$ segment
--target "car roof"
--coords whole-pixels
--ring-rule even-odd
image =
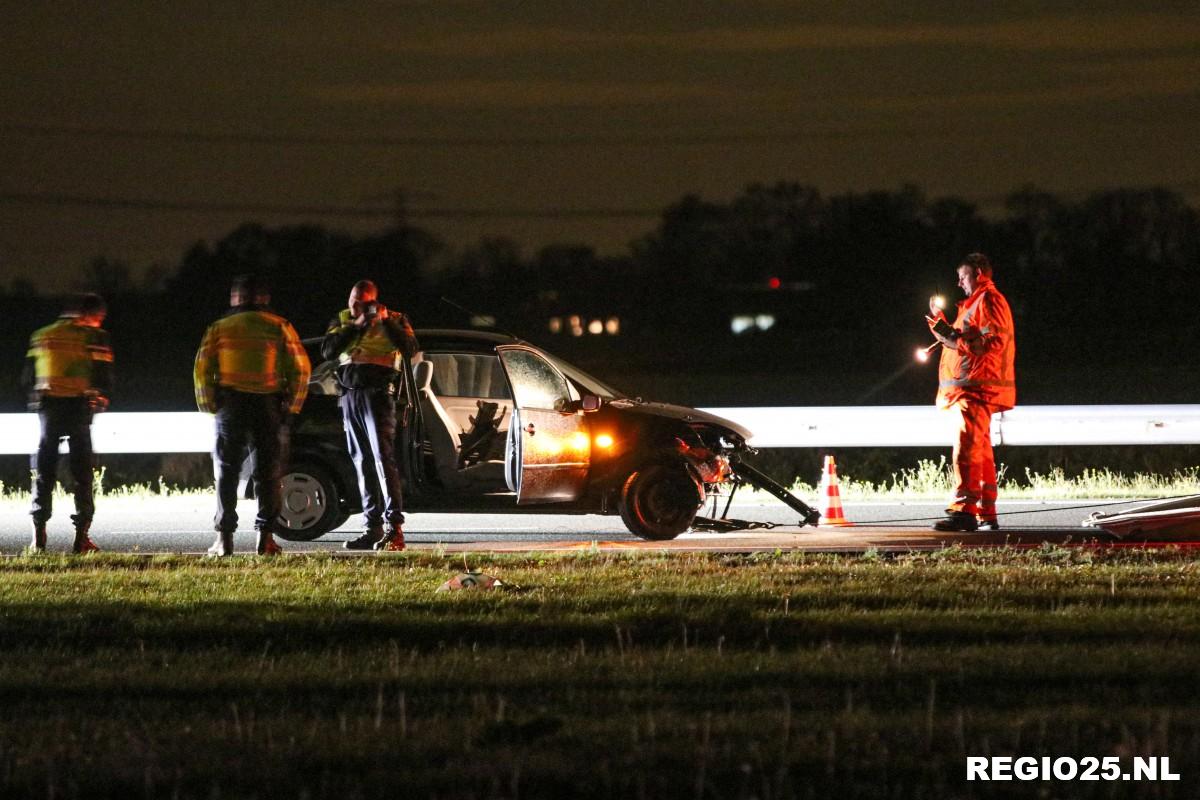
[[[574,382],[582,386],[588,391],[594,391],[604,396],[621,397],[622,393],[576,367],[556,357],[537,346],[510,334],[475,329],[419,328],[414,331],[420,344],[422,353],[451,352],[477,354],[494,354],[496,346],[506,344],[520,344],[534,348],[547,357]],[[324,337],[315,337],[302,340],[306,347],[318,349]]]
[[[463,347],[471,349],[490,349],[497,345],[519,343],[523,340],[511,335],[498,332],[466,329],[417,329],[415,332],[423,351]]]
[[[489,352],[497,345],[523,343],[523,340],[508,334],[473,329],[417,328],[415,333],[423,351],[434,351],[451,349],[481,352]],[[310,337],[303,340],[306,346],[318,346],[324,337]]]

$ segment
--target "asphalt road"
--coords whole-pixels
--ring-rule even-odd
[[[474,544],[505,550],[513,546],[528,548],[539,544],[610,542],[623,547],[641,541],[630,535],[617,516],[542,514],[474,514],[412,513],[405,524],[406,538],[411,545],[455,549]],[[212,497],[202,495],[176,498],[121,498],[100,500],[92,537],[105,551],[152,553],[195,553],[204,551],[212,542]],[[1004,532],[1020,531],[1035,539],[1042,533],[1059,537],[1088,533],[1079,523],[1100,504],[1107,511],[1130,507],[1138,502],[1088,501],[1038,502],[1012,501],[999,504]],[[943,512],[942,502],[893,503],[845,503],[845,514],[857,527],[844,529],[820,528],[827,533],[837,531],[839,542],[869,541],[870,535],[886,531],[890,534],[924,533]],[[759,550],[776,541],[782,546],[803,546],[804,535],[818,533],[812,527],[798,528],[798,514],[779,503],[733,506],[730,517],[775,524],[773,529],[752,531]],[[19,554],[29,541],[29,523],[26,510],[10,502],[0,507],[0,554]],[[346,525],[313,543],[281,542],[289,552],[341,551],[343,542],[357,535],[357,519],[352,518]],[[694,549],[724,549],[734,541],[746,539],[739,534],[687,533],[676,541]],[[68,549],[71,539],[69,502],[59,508],[49,527],[51,551]],[[254,541],[253,528],[254,502],[248,501],[238,505],[243,527],[235,539],[238,550],[252,551]]]

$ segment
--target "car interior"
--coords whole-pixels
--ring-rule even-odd
[[[472,488],[481,491],[503,491],[507,488],[504,475],[505,442],[511,416],[512,402],[504,373],[498,357],[492,354],[428,353],[414,368],[415,381],[425,423],[430,454],[437,477],[446,489]]]
[[[504,473],[505,444],[512,408],[510,393],[500,360],[495,354],[425,352],[414,365],[414,378],[426,428],[428,459],[439,482],[447,489],[484,492],[508,491]],[[325,361],[314,368],[310,381],[310,394],[337,396],[336,361]]]

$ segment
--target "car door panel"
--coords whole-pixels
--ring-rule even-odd
[[[519,464],[519,475],[513,475],[518,504],[571,501],[580,496],[586,483],[590,461],[590,438],[587,421],[581,412],[568,410],[572,408],[569,384],[557,369],[533,349],[515,344],[496,347],[514,398],[509,437],[510,472]]]
[[[586,480],[589,466],[589,436],[580,429],[581,415],[534,409],[520,409],[521,475],[518,502],[550,502],[569,501],[577,498]]]

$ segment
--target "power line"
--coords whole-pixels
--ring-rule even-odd
[[[396,217],[396,206],[339,206],[175,201],[24,192],[0,192],[0,203],[15,205],[30,205],[96,208],[161,212],[193,212],[227,214],[268,214],[272,215],[359,218]],[[415,219],[490,220],[555,219],[633,219],[656,218],[662,215],[662,209],[607,208],[555,209],[533,209],[405,208],[405,217]]]
[[[371,219],[398,216],[398,205],[378,206],[289,205],[266,203],[240,203],[162,200],[30,192],[0,192],[0,205],[50,206],[157,212],[198,213],[240,215],[255,214],[307,217]],[[610,219],[658,219],[664,214],[664,209],[604,207],[586,208],[411,208],[403,206],[402,219],[447,220],[587,220]],[[1185,181],[1156,187],[1178,191],[1185,196],[1196,195],[1198,187],[1198,181]],[[1009,195],[962,197],[966,201],[987,206],[1000,204],[1009,199]],[[1098,190],[1078,190],[1054,193],[1058,197],[1083,197]]]
[[[598,146],[635,147],[722,146],[749,144],[792,145],[816,141],[889,138],[948,138],[977,137],[985,133],[977,126],[912,125],[771,130],[741,130],[718,132],[517,135],[375,135],[353,134],[279,133],[256,131],[218,131],[181,128],[141,128],[117,126],[37,123],[16,120],[0,121],[0,134],[211,144],[278,146],[335,146],[401,148],[468,148],[593,147]],[[1128,132],[1132,124],[1159,127],[1167,122],[1122,119],[1097,123],[1101,127]],[[1042,127],[1050,129],[1063,127],[1069,123],[1061,122]]]
[[[744,131],[720,133],[646,134],[597,134],[530,136],[460,136],[426,135],[397,136],[375,135],[287,134],[227,131],[206,131],[183,129],[150,129],[103,126],[56,125],[15,122],[0,122],[0,133],[40,136],[84,137],[148,141],[163,141],[184,143],[317,146],[413,147],[440,148],[623,146],[650,146],[657,147],[748,144],[794,144],[806,141],[877,137],[956,136],[960,134],[943,128],[903,127],[868,129],[830,129],[774,132]]]

